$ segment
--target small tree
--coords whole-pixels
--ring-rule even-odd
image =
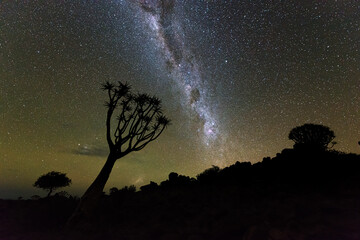
[[[296,127],[291,130],[289,134],[289,139],[294,141],[294,147],[300,147],[320,149],[327,149],[329,144],[335,137],[334,133],[329,127],[321,125],[315,124],[304,124],[304,125]]]
[[[45,189],[43,190],[49,191],[47,197],[49,197],[53,191],[59,188],[65,187],[70,185],[72,180],[67,177],[66,178],[66,173],[62,173],[53,171],[39,177],[33,186],[35,187]]]
[[[132,152],[141,150],[151,142],[155,140],[161,135],[165,128],[169,125],[170,121],[162,112],[161,102],[158,98],[150,96],[146,94],[137,94],[131,93],[129,85],[119,82],[115,85],[106,81],[102,88],[107,93],[108,101],[104,104],[107,108],[106,127],[106,137],[110,152],[104,165],[97,177],[83,195],[77,208],[67,224],[68,227],[73,227],[79,224],[84,218],[88,218],[100,199],[105,185],[109,177],[113,167],[116,161],[121,158]],[[115,113],[117,118],[112,118]]]

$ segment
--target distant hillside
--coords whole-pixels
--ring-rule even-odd
[[[153,182],[151,184],[141,187],[142,190],[154,190],[158,188],[163,189],[175,188],[181,186],[196,186],[200,187],[206,185],[227,185],[246,186],[257,185],[261,183],[266,185],[274,183],[280,183],[284,185],[301,184],[307,185],[308,183],[315,184],[349,181],[354,181],[354,185],[359,180],[360,174],[360,155],[343,153],[336,151],[296,149],[285,149],[273,158],[267,157],[261,162],[253,164],[249,162],[238,162],[223,169],[214,166],[197,175],[196,179],[180,175],[176,173],[171,173],[168,180],[161,182],[159,186]]]
[[[62,232],[62,226],[76,205],[78,200],[64,197],[55,197],[46,199],[21,201],[0,201],[0,209],[3,213],[0,217],[0,239],[151,239],[239,239],[244,240],[267,239],[281,240],[334,239],[351,240],[360,239],[360,156],[324,150],[285,149],[274,158],[265,158],[259,163],[238,162],[223,169],[214,166],[199,174],[196,179],[170,172],[168,179],[158,184],[153,182],[136,192],[134,187],[127,187],[119,190],[113,187],[110,195],[104,195],[101,203],[85,232]]]

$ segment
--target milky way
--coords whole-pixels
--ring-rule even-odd
[[[125,0],[96,1],[0,1],[0,197],[42,195],[31,186],[38,176],[50,171],[66,172],[73,182],[69,192],[80,196],[100,171],[108,152],[105,135],[106,110],[103,105],[107,95],[99,89],[104,81],[127,81],[134,91],[154,95],[162,99],[164,112],[172,121],[172,125],[156,140],[141,151],[129,155],[116,163],[106,188],[135,184],[139,187],[152,181],[159,182],[167,178],[169,173],[173,172],[194,177],[212,165],[225,167],[237,161],[257,162],[268,156],[274,156],[285,148],[291,148],[293,143],[287,138],[291,129],[305,123],[325,124],[335,132],[336,150],[359,153],[360,127],[360,2],[356,0],[302,1],[232,0]]]
[[[215,113],[216,109],[209,103],[208,89],[206,79],[202,78],[201,63],[197,62],[197,57],[193,54],[187,46],[183,28],[178,18],[183,10],[173,0],[165,1],[151,1],[141,0],[139,3],[144,19],[150,30],[150,34],[155,35],[157,46],[161,52],[167,67],[167,70],[182,92],[185,94],[186,98],[182,100],[183,106],[186,108],[190,107],[196,114],[197,122],[199,122],[201,127],[198,130],[199,135],[201,136],[205,145],[208,146],[219,138],[219,132],[218,121]]]

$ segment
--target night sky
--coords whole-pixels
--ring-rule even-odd
[[[121,0],[103,1],[0,1],[0,198],[28,197],[37,193],[43,197],[46,193],[31,186],[39,176],[53,170],[67,173],[73,183],[71,187],[62,189],[80,196],[95,178],[105,161],[108,151],[105,136],[106,109],[104,105],[107,95],[100,88],[105,81],[120,81],[130,83],[134,91],[158,96],[163,102],[164,114],[172,120],[172,125],[155,141],[142,150],[117,161],[105,189],[133,184],[140,187],[152,180],[158,182],[166,179],[170,172],[193,176],[214,165],[225,167],[237,161],[257,162],[268,156],[274,156],[283,149],[293,146],[287,135],[293,127],[307,123],[323,124],[334,130],[337,143],[335,150],[360,153],[360,147],[357,143],[360,139],[360,2],[356,0],[297,0],[253,1],[249,0],[227,1],[204,0],[190,1]]]

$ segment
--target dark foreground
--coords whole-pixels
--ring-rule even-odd
[[[215,168],[210,169],[201,174],[197,180],[173,174],[159,186],[153,185],[145,187],[140,192],[122,191],[115,192],[110,196],[104,196],[102,202],[94,212],[95,217],[86,231],[70,232],[62,228],[76,206],[78,200],[70,198],[58,197],[36,200],[0,200],[0,239],[8,240],[17,239],[163,239],[202,239],[283,240],[291,239],[298,240],[304,239],[351,240],[360,239],[360,159],[358,155],[333,152],[306,153],[293,150],[285,150],[273,159],[266,158],[262,163],[252,165],[248,163],[237,163],[222,170]]]

